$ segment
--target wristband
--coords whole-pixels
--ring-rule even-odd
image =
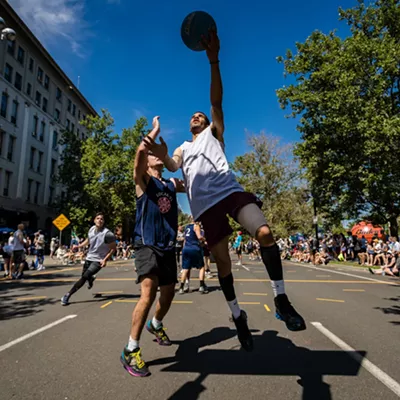
[[[220,61],[218,60],[214,61],[210,61],[211,66],[213,64],[219,64]]]

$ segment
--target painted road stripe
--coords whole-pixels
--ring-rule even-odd
[[[363,289],[341,289],[345,292],[365,292],[365,290]]]
[[[98,292],[94,294],[96,295],[97,294],[121,294],[124,292],[122,291],[106,291],[102,292]]]
[[[329,275],[316,275],[316,277],[322,278],[327,277],[332,277]]]
[[[243,295],[256,296],[266,296],[269,294],[265,293],[243,293]]]
[[[32,297],[23,297],[15,299],[18,301],[33,300],[35,300],[44,299],[48,297],[46,296],[34,296]]]
[[[336,271],[332,269],[328,269],[317,267],[309,267],[307,268],[312,268],[316,270],[332,273],[333,273],[346,276],[355,277],[363,280],[370,281],[382,284],[398,286],[400,286],[399,284],[392,282],[387,282],[372,278],[360,276],[359,275]],[[298,266],[303,267],[302,265],[298,265]]]
[[[364,357],[353,348],[346,343],[318,322],[312,322],[311,324],[335,344],[344,351],[348,353],[348,355],[356,361],[382,383],[398,396],[400,396],[400,384],[388,375],[378,367],[374,364]]]
[[[265,308],[267,312],[271,312],[270,307],[269,309],[268,305],[264,304],[264,308]]]
[[[250,269],[244,265],[241,265],[243,268],[249,272],[250,272]]]
[[[106,303],[101,306],[101,308],[105,308],[109,306],[111,304],[112,304],[113,301],[110,301]]]
[[[77,315],[69,315],[65,317],[45,326],[34,331],[21,337],[10,342],[4,345],[0,346],[0,352],[1,352],[9,348],[38,334],[53,327],[62,323],[70,319],[77,317]]]
[[[35,272],[31,274],[32,276],[43,275],[54,274],[58,273],[71,271],[76,270],[80,270],[83,268],[79,267],[72,267],[68,268],[65,268],[57,270],[48,270],[41,272]]]
[[[258,302],[238,302],[239,305],[259,305],[262,303]]]
[[[139,300],[137,299],[131,300],[133,299],[118,299],[114,301],[120,303],[138,303]],[[173,304],[191,304],[194,302],[192,301],[172,301]]]
[[[372,279],[372,281],[354,280],[295,280],[285,279],[285,282],[292,283],[327,283],[350,284],[374,284],[391,285],[400,286],[398,284],[390,282],[386,282]],[[19,285],[25,283],[31,284],[34,283],[62,282],[76,282],[76,276],[75,278],[53,279],[26,279],[18,282]],[[270,279],[244,278],[235,278],[235,282],[270,282]],[[97,278],[96,281],[136,281],[136,278]],[[3,282],[6,284],[14,284],[17,282],[12,280],[7,280]],[[218,279],[209,279],[206,281],[218,282]],[[191,281],[198,281],[198,278],[191,278]],[[368,279],[366,278],[359,278],[362,279]]]
[[[344,300],[330,299],[320,298],[316,298],[316,300],[320,301],[335,302],[339,303],[343,303],[345,302]]]

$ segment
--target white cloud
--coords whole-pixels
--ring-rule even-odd
[[[37,37],[46,47],[53,44],[61,45],[60,40],[68,43],[72,52],[80,57],[84,57],[88,53],[85,49],[84,43],[87,38],[93,34],[90,31],[88,22],[85,19],[85,5],[84,0],[9,0],[10,4]]]

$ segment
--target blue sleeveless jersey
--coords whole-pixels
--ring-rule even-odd
[[[151,246],[161,250],[170,250],[174,248],[177,234],[178,216],[178,210],[175,187],[172,181],[168,180],[159,180],[153,177],[150,177],[145,193],[137,199],[136,208],[136,219],[133,242],[137,245]]]
[[[194,224],[190,224],[186,226],[185,231],[185,247],[192,248],[196,248],[200,249],[200,242],[194,230]]]

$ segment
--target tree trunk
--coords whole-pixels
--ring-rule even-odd
[[[389,220],[390,224],[390,235],[393,236],[398,236],[398,231],[399,227],[398,225],[397,218],[396,216],[392,216]]]

